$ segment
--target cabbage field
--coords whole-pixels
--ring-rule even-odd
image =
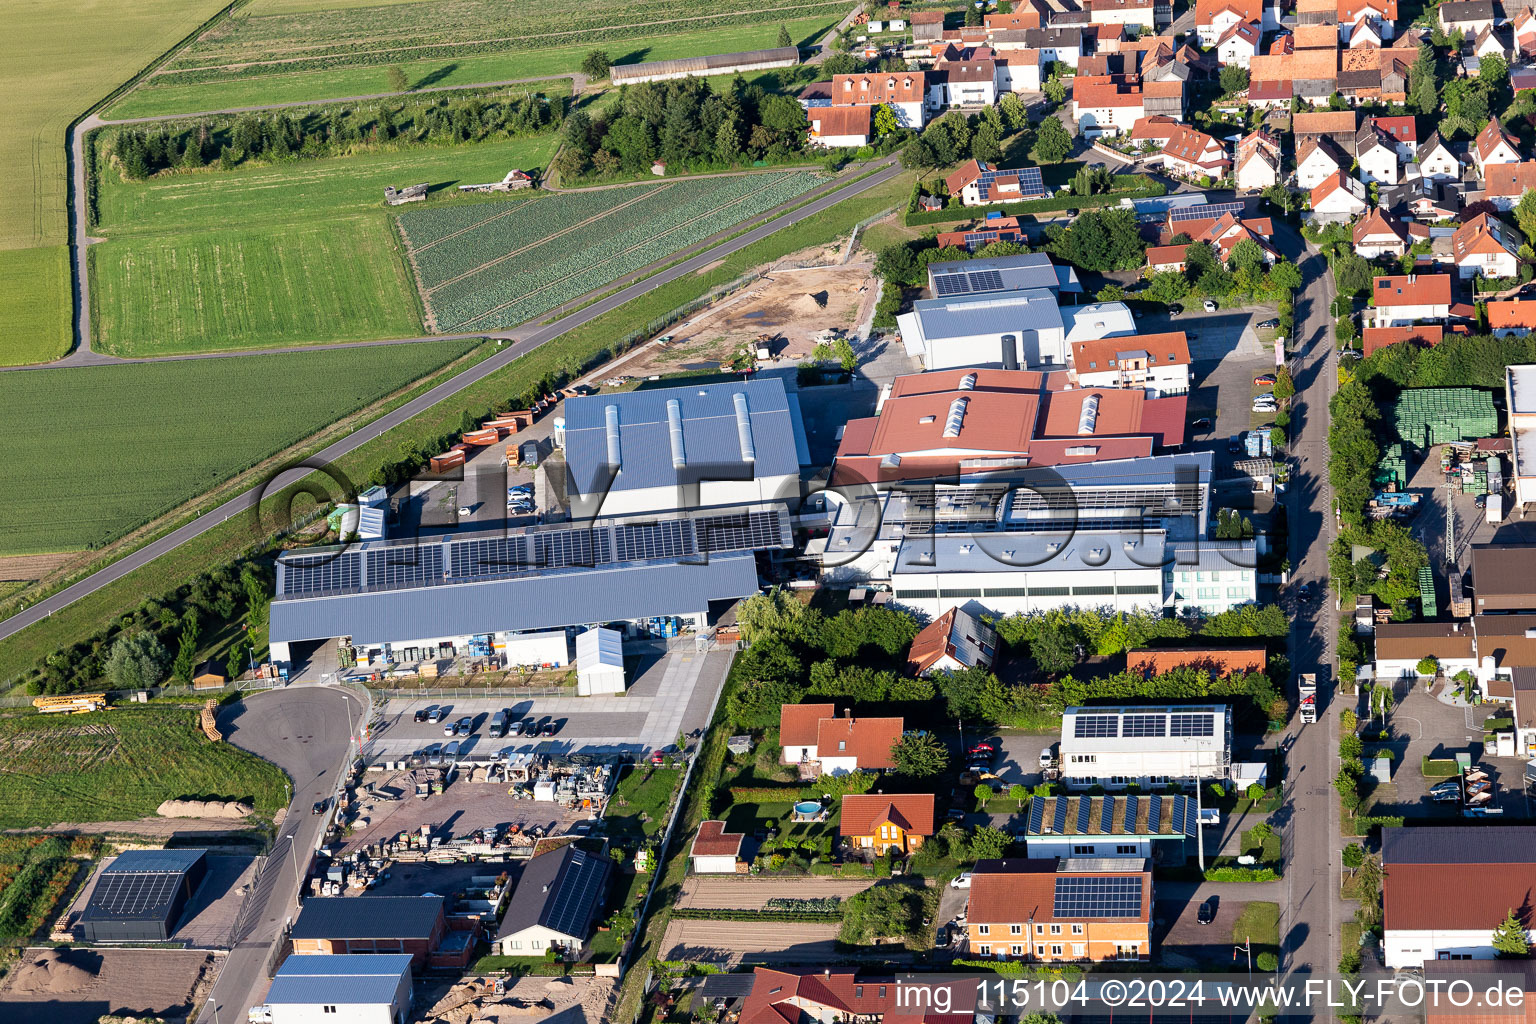
[[[816,173],[796,171],[688,180],[553,195],[528,201],[405,211],[397,217],[432,331],[473,332],[503,329],[531,319],[805,193],[826,180]]]

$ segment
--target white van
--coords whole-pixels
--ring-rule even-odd
[[[1042,749],[1039,759],[1039,766],[1042,770],[1051,768],[1055,766],[1054,745],[1049,745]]]

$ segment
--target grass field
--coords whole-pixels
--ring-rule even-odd
[[[497,204],[406,211],[398,217],[432,329],[444,333],[498,329],[523,322],[799,195],[826,180],[815,173],[787,172],[688,180],[587,193],[557,195],[507,207]]]
[[[91,859],[100,853],[101,843],[98,838],[83,836],[76,837],[0,835],[0,942],[31,939],[55,913],[78,871],[82,860]]]
[[[226,743],[213,743],[198,730],[196,710],[162,706],[130,706],[87,715],[45,716],[29,710],[0,718],[0,775],[7,797],[0,805],[0,830],[74,822],[130,820],[153,815],[163,800],[182,797],[237,799],[252,802],[259,813],[269,815],[284,804],[284,775],[275,766]]]
[[[397,458],[401,443],[420,443],[457,429],[464,410],[481,411],[492,403],[520,393],[552,371],[580,366],[637,328],[756,267],[808,246],[831,243],[868,216],[904,204],[916,175],[903,174],[823,213],[748,246],[704,271],[652,289],[641,297],[582,326],[526,356],[338,460],[335,468],[361,480],[386,460]],[[64,608],[0,644],[0,684],[12,683],[57,648],[90,634],[109,619],[135,608],[146,595],[160,595],[201,571],[236,557],[251,540],[245,523],[229,523],[216,528]],[[268,498],[270,508],[288,500],[285,493]]]
[[[417,148],[220,171],[160,175],[145,181],[124,181],[113,168],[102,171],[95,232],[109,241],[89,249],[96,348],[119,355],[138,356],[414,336],[423,333],[413,287],[382,200],[383,187],[427,181],[450,193],[456,183],[497,180],[511,167],[542,167],[554,150],[557,138],[551,134],[446,148]]]
[[[656,768],[647,765],[629,767],[616,784],[613,797],[604,815],[605,830],[612,840],[633,850],[645,839],[656,836],[665,825],[671,808],[671,800],[681,778],[680,769]]]
[[[224,109],[251,105],[331,99],[391,92],[387,67],[379,64],[304,71],[284,71],[194,83],[177,81],[175,76],[160,76],[132,91],[111,106],[105,116],[116,119]],[[564,74],[576,71],[593,43],[579,42],[568,45],[485,54],[396,61],[412,87],[455,86]],[[702,31],[688,31],[635,37],[607,46],[613,59],[629,63],[721,52],[734,52],[775,46],[779,22],[762,22]],[[784,22],[792,37],[805,46],[825,35],[844,12],[838,10],[826,15]]]
[[[71,311],[65,262],[67,173],[66,133],[69,123],[90,105],[127,80],[223,6],[224,0],[87,0],[70,6],[36,0],[6,6],[6,43],[0,45],[0,93],[6,97],[6,113],[0,120],[0,177],[7,185],[0,193],[0,279],[6,283],[0,302],[0,365],[39,362],[57,358],[69,344]]]
[[[424,375],[475,346],[471,341],[442,342],[219,359],[44,370],[0,374],[0,408],[5,408],[8,429],[0,435],[0,462],[7,466],[7,499],[0,507],[0,555],[69,550],[102,543],[195,496],[339,418]]]

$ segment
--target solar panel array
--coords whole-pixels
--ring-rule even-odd
[[[585,934],[597,898],[606,865],[589,852],[579,849],[574,851],[542,922],[547,927],[566,934]]]
[[[1065,834],[1068,814],[1068,802],[1063,799],[1058,799],[1055,804],[1055,810],[1052,825],[1053,831],[1059,834]]]
[[[1055,881],[1053,915],[1059,919],[1086,918],[1135,918],[1140,916],[1142,900],[1142,879],[1138,876],[1058,877]]]
[[[1043,823],[1045,800],[1032,800],[1028,828],[1028,833],[1033,834],[1040,834]]]
[[[283,557],[283,578],[279,596],[310,596],[373,589],[394,589],[503,578],[537,571],[587,568],[619,562],[685,558],[702,552],[729,553],[785,547],[790,543],[788,524],[779,507],[641,522],[602,523],[495,536],[433,537],[414,542],[385,543],[357,550],[308,555],[298,554]]]
[[[1128,829],[1134,829],[1139,809],[1140,798],[1134,794],[1130,794],[1125,797],[1126,803],[1126,808],[1124,814],[1124,820]]]
[[[1086,715],[1079,712],[1074,718],[1074,738],[1116,738],[1119,734],[1118,728],[1119,718],[1115,715]]]
[[[1078,812],[1076,826],[1076,831],[1079,835],[1087,833],[1091,815],[1092,805],[1092,800],[1079,800],[1078,805]]]
[[[1163,798],[1158,795],[1153,795],[1149,798],[1148,832],[1152,834],[1160,833],[1161,816],[1163,808]]]
[[[983,292],[1000,290],[1004,287],[1001,273],[996,270],[987,270],[983,271],[967,273],[972,292]]]
[[[1162,737],[1166,735],[1166,717],[1162,714],[1151,714],[1149,715],[1125,715],[1122,720],[1122,735],[1126,737]]]
[[[1208,713],[1197,714],[1170,714],[1169,719],[1170,735],[1176,737],[1214,737],[1214,716]]]
[[[937,297],[946,297],[958,294],[966,294],[970,292],[969,282],[965,273],[936,276],[933,283]]]
[[[1045,194],[1042,172],[1037,166],[1007,170],[991,169],[982,172],[976,182],[980,198],[984,203],[991,200],[991,189],[997,178],[1017,176],[1020,188],[1019,198],[1022,199]]]
[[[183,880],[183,872],[177,871],[134,872],[103,872],[88,903],[98,913],[118,917],[140,917],[169,906]]]
[[[1230,202],[1178,208],[1169,211],[1168,218],[1170,223],[1197,220],[1218,219],[1226,213],[1241,215],[1245,210],[1245,204],[1240,202]]]

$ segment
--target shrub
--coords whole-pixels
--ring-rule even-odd
[[[1433,677],[1438,675],[1440,666],[1438,659],[1433,656],[1427,656],[1419,660],[1416,666],[1417,674],[1422,677]]]
[[[1266,973],[1272,973],[1278,971],[1279,963],[1277,955],[1272,952],[1265,951],[1260,953],[1256,958],[1255,962],[1259,970]]]
[[[1277,880],[1282,876],[1272,867],[1221,866],[1208,868],[1204,873],[1204,880],[1214,882],[1264,882]]]

